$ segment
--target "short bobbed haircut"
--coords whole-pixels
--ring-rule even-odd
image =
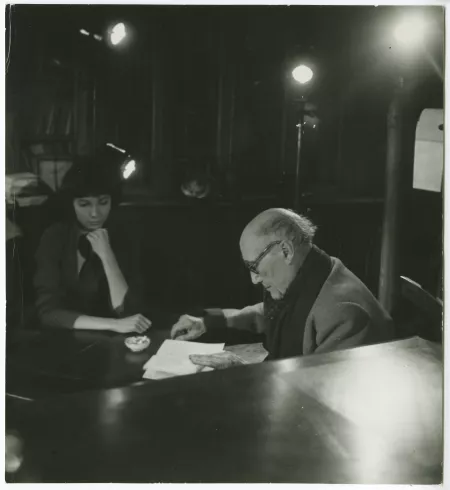
[[[75,157],[72,166],[64,177],[59,194],[67,218],[74,218],[73,205],[73,200],[77,198],[88,197],[97,197],[103,195],[110,195],[112,203],[112,208],[118,206],[122,198],[122,184],[117,163],[112,158],[102,154],[89,156]]]

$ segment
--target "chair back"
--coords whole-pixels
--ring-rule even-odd
[[[425,290],[417,283],[409,278],[401,276],[401,294],[393,313],[394,320],[396,324],[398,337],[403,338],[417,335],[426,340],[437,342],[442,342],[443,322],[443,304],[441,300],[435,297]]]

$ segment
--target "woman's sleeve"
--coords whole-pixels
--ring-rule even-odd
[[[82,313],[69,310],[64,307],[64,298],[66,292],[61,280],[61,263],[63,251],[63,229],[58,225],[54,225],[44,232],[39,245],[36,255],[36,270],[34,278],[34,285],[36,296],[36,306],[38,315],[41,325],[55,327],[72,328],[76,320]]]

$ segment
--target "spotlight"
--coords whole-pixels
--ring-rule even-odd
[[[84,29],[80,29],[80,31],[79,31],[82,35],[89,36],[90,34],[89,32]]]
[[[110,38],[111,44],[115,46],[119,44],[124,40],[127,35],[126,27],[125,27],[124,23],[117,23],[111,30],[110,34]]]
[[[106,147],[107,146],[124,154],[126,153],[126,150],[118,147],[111,143],[106,143]]]
[[[296,80],[298,83],[302,84],[306,84],[312,80],[314,74],[312,70],[312,69],[305,65],[299,65],[292,71],[292,75],[295,81]]]
[[[136,170],[136,163],[134,159],[126,161],[122,166],[121,168],[123,179],[128,179]]]
[[[427,29],[427,26],[424,18],[419,16],[404,19],[394,30],[394,36],[398,44],[407,49],[415,48],[423,43]]]

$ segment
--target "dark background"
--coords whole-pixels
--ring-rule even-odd
[[[296,131],[296,100],[298,89],[291,81],[290,72],[300,60],[307,60],[316,71],[309,99],[317,108],[319,122],[315,129],[307,125],[300,183],[304,196],[300,209],[319,224],[317,244],[340,258],[377,293],[386,161],[386,117],[396,78],[403,72],[411,88],[403,140],[403,167],[405,190],[402,222],[401,271],[436,294],[440,275],[442,210],[441,195],[411,190],[415,125],[421,109],[443,107],[443,83],[429,59],[442,70],[444,15],[442,7],[286,7],[34,6],[18,5],[6,10],[7,28],[6,126],[7,134],[6,172],[29,170],[34,160],[33,145],[42,145],[44,153],[56,159],[89,152],[109,141],[130,151],[140,164],[138,176],[127,184],[125,205],[120,208],[120,217],[129,229],[124,239],[145,235],[149,293],[170,305],[181,308],[191,306],[241,306],[260,298],[239,260],[238,240],[244,224],[261,210],[273,206],[293,207]],[[416,11],[427,14],[433,24],[424,55],[409,58],[393,44],[392,31],[397,21]],[[16,214],[27,239],[30,258],[41,232],[53,217],[48,206],[19,209]],[[205,171],[215,180],[214,194],[206,200],[189,200],[180,193],[180,183],[192,169]],[[117,21],[125,22],[131,31],[126,43],[115,48],[80,34],[81,28],[100,34]]]

